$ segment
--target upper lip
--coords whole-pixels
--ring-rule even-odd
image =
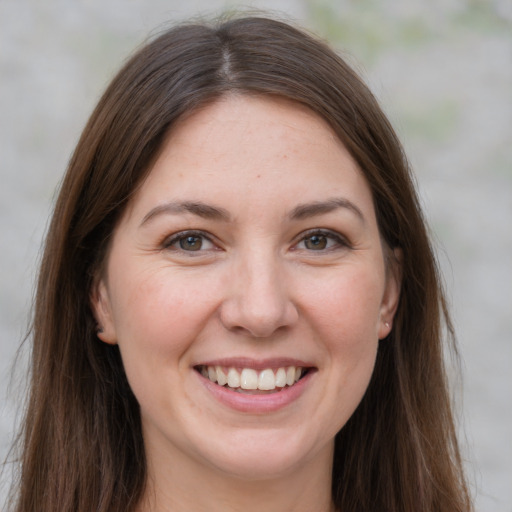
[[[256,370],[275,369],[292,366],[306,368],[311,368],[315,366],[310,362],[294,358],[286,357],[267,358],[263,359],[257,359],[246,357],[232,357],[228,358],[222,358],[200,361],[193,365],[194,367],[201,366],[219,366],[229,368],[248,368]]]

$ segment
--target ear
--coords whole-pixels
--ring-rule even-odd
[[[401,249],[397,248],[392,251],[389,249],[389,255],[387,259],[386,280],[386,285],[380,309],[380,316],[378,330],[378,338],[383,339],[388,336],[392,329],[393,321],[399,303],[402,278],[402,268],[403,254]]]
[[[117,343],[117,338],[113,319],[111,303],[107,286],[105,281],[102,277],[101,279],[96,279],[91,290],[90,298],[92,311],[97,323],[97,330],[96,334],[99,339],[104,342],[113,345]]]

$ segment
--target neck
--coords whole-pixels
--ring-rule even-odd
[[[171,464],[166,464],[162,458],[153,461],[148,455],[148,480],[145,495],[136,512],[188,512],[192,510],[199,512],[233,512],[237,511],[252,512],[310,512],[335,512],[331,496],[332,448],[328,447],[325,452],[299,467],[273,478],[243,478],[225,473],[217,468],[207,467],[182,457],[175,453]]]

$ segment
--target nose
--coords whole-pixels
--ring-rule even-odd
[[[275,256],[267,254],[263,256],[261,252],[244,259],[231,269],[232,273],[227,278],[229,282],[226,287],[228,291],[222,304],[220,314],[221,321],[225,328],[231,331],[237,331],[253,337],[262,338],[270,337],[277,331],[291,327],[297,322],[299,315],[296,307],[289,293],[290,283]]]

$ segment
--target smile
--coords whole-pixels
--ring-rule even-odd
[[[275,368],[268,368],[258,371],[252,368],[240,368],[217,366],[212,366],[200,365],[195,369],[212,382],[240,393],[251,394],[264,394],[277,392],[292,386],[305,376],[308,370],[298,366],[290,366]]]

